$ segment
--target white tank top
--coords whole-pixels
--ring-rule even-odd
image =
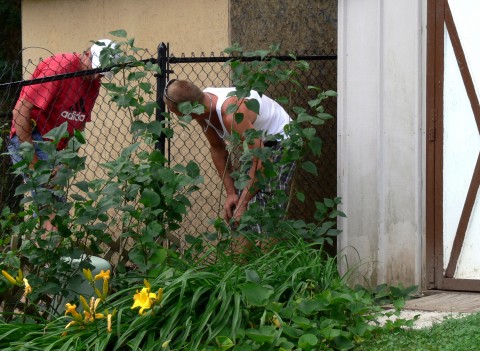
[[[258,114],[253,126],[256,130],[260,130],[264,132],[264,135],[269,135],[280,134],[285,137],[284,128],[291,120],[288,114],[280,104],[265,95],[260,97],[259,93],[253,90],[252,90],[249,97],[245,99],[254,99],[258,101],[260,106]],[[216,111],[218,116],[222,116],[222,112],[221,110],[223,103],[231,96],[227,96],[230,92],[235,91],[235,88],[207,88],[203,91],[217,96]],[[213,127],[219,136],[224,139],[225,137],[230,135],[224,125],[223,118],[218,118],[224,132],[220,131],[216,128],[208,121],[206,122],[209,126]]]

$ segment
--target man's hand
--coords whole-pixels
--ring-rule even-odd
[[[224,218],[227,223],[228,223],[233,216],[238,204],[238,195],[235,194],[231,194],[226,196],[228,197],[226,198],[224,207],[225,211]]]
[[[238,223],[243,214],[245,213],[248,207],[248,203],[245,203],[243,202],[237,206],[233,214],[233,218],[235,223]]]

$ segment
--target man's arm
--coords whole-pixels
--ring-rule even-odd
[[[16,134],[20,141],[21,142],[28,142],[33,144],[32,135],[32,129],[31,112],[35,106],[31,102],[26,99],[19,99],[16,104],[13,111],[13,124],[15,128]],[[36,153],[35,153],[32,161],[32,165],[38,161],[38,157]]]
[[[244,133],[250,129],[254,129],[253,124],[257,117],[256,113],[248,108],[245,104],[245,99],[238,100],[235,96],[231,98],[227,99],[224,105],[226,110],[231,103],[237,104],[238,108],[235,114],[242,114],[243,116],[241,121],[237,122],[233,114],[227,114],[223,110],[223,121],[225,126],[230,133],[233,131],[237,132],[243,141],[244,137]],[[254,157],[252,161],[252,165],[249,171],[249,181],[242,191],[238,200],[237,208],[235,209],[234,218],[239,219],[247,209],[249,201],[255,196],[259,189],[256,188],[256,172],[262,170],[262,163],[258,158]],[[248,146],[251,149],[262,147],[262,141],[259,139],[255,139],[253,143]]]
[[[200,125],[205,132],[204,133],[210,145],[210,151],[213,163],[222,181],[226,191],[226,198],[224,206],[225,213],[224,218],[227,222],[232,218],[238,202],[238,196],[234,185],[234,181],[231,176],[232,168],[225,142],[222,138],[220,138],[213,128],[205,128],[205,121],[198,121]]]

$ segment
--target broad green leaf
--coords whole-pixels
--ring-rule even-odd
[[[248,283],[240,287],[245,297],[248,304],[255,306],[266,306],[268,303],[271,296],[273,295],[274,291],[271,287],[268,287],[253,283]]]
[[[77,130],[75,130],[74,133],[74,135],[78,142],[83,145],[84,143],[85,145],[86,141],[84,135],[81,131]]]
[[[109,32],[109,34],[110,34],[117,37],[126,38],[127,36],[127,32],[125,30],[121,29],[119,30],[117,30]]]
[[[309,161],[306,161],[301,164],[302,169],[303,169],[309,173],[316,175],[317,175],[317,168],[315,164],[313,162]]]
[[[238,110],[238,106],[237,105],[232,103],[227,106],[226,113],[228,115],[233,114]]]
[[[322,310],[322,306],[321,305],[318,301],[309,299],[303,299],[299,304],[297,308],[301,312],[305,315],[308,316],[316,313]]]
[[[149,189],[145,189],[142,193],[140,200],[140,203],[144,204],[147,207],[155,207],[159,205],[161,201],[161,199],[159,195],[155,192]]]
[[[300,329],[292,327],[288,325],[284,325],[282,329],[283,329],[283,333],[286,335],[296,339],[300,337],[304,332]]]
[[[259,102],[255,99],[250,99],[246,101],[245,100],[245,104],[248,109],[254,112],[258,115],[260,112],[260,106]]]
[[[260,277],[258,273],[254,270],[250,269],[246,269],[245,272],[246,276],[246,280],[249,282],[255,283],[259,283],[260,281]]]
[[[340,336],[341,332],[340,330],[330,326],[323,329],[319,330],[320,334],[324,337],[330,340],[331,340],[339,336]]]
[[[275,340],[277,335],[277,331],[275,327],[271,326],[262,326],[257,329],[247,329],[245,332],[246,336],[247,336],[254,341],[261,344],[264,343],[272,344]]]
[[[138,72],[133,72],[129,73],[128,77],[127,78],[129,81],[134,80],[138,80],[142,78],[146,77],[147,73],[142,71]]]
[[[51,130],[43,136],[43,138],[55,141],[56,142],[60,141],[61,139],[69,136],[68,130],[67,129],[68,125],[66,121],[59,126]]]
[[[215,339],[216,342],[221,351],[226,350],[227,350],[233,347],[234,345],[234,344],[231,339],[225,336],[217,336]]]
[[[242,123],[242,122],[244,118],[244,114],[242,113],[235,113],[234,116],[235,122],[238,124]]]
[[[316,327],[316,323],[312,320],[309,319],[305,317],[299,316],[298,315],[292,317],[292,322],[294,322],[296,326],[298,326],[304,330],[311,329],[309,328]]]
[[[304,334],[299,338],[298,345],[304,350],[310,350],[315,346],[317,345],[319,340],[318,339],[315,335],[311,334]]]
[[[344,336],[340,335],[341,336],[335,337],[334,341],[336,346],[339,350],[348,350],[353,348],[354,346],[353,342],[349,339]]]
[[[296,192],[296,196],[299,201],[304,202],[305,200],[305,195],[301,192]]]
[[[316,156],[320,156],[322,149],[323,143],[321,139],[317,137],[313,137],[308,144],[310,149],[313,153]]]

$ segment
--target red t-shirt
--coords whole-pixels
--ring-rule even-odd
[[[59,126],[65,122],[68,122],[68,131],[72,137],[74,130],[82,130],[87,122],[91,121],[91,113],[98,95],[100,86],[100,80],[84,76],[31,85],[23,87],[20,95],[20,99],[26,99],[35,106],[31,112],[31,119],[35,121],[37,128],[41,135],[44,135],[52,129]],[[32,79],[64,74],[76,72],[81,70],[80,54],[66,53],[56,55],[46,59],[38,65],[33,74]],[[57,147],[59,150],[64,148],[69,140],[63,139]],[[12,123],[11,135],[15,134],[15,130]]]

